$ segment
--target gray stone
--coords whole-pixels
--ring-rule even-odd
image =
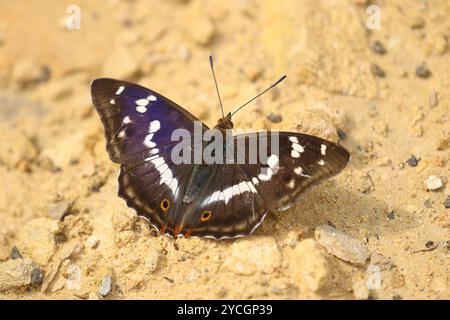
[[[344,261],[357,265],[365,265],[368,257],[367,247],[360,241],[351,237],[348,235],[328,225],[319,225],[315,231],[315,237],[318,242],[331,254]]]
[[[5,262],[0,263],[0,292],[12,289],[23,287],[29,285],[41,284],[43,277],[43,273],[39,266],[29,258],[22,259],[18,259],[12,259]]]
[[[107,275],[103,277],[98,293],[102,296],[105,297],[109,295],[111,293],[112,289],[112,277],[111,275]]]

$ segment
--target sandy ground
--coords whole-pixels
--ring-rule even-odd
[[[380,29],[370,30],[366,27],[368,2],[360,0],[174,1],[77,1],[81,14],[81,29],[66,29],[67,8],[73,1],[27,1],[0,1],[0,177],[3,184],[0,201],[0,299],[115,299],[226,298],[449,299],[450,219],[450,186],[450,93],[450,3],[446,1],[374,1],[381,9]],[[225,107],[230,110],[285,73],[289,78],[270,94],[243,110],[234,120],[236,127],[295,130],[338,140],[352,153],[352,162],[340,175],[307,191],[296,206],[284,213],[271,213],[253,235],[245,239],[219,242],[205,239],[172,239],[158,235],[116,196],[118,167],[108,159],[102,125],[90,101],[89,81],[104,76],[137,82],[172,99],[212,126],[220,116],[207,58],[213,53]],[[369,258],[363,264],[351,263],[318,243],[315,227],[330,224],[367,250]],[[434,175],[436,191],[427,190],[423,181]],[[282,122],[274,123],[267,118],[281,114]],[[367,288],[368,280],[377,285]]]

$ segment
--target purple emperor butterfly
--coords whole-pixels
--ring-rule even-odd
[[[188,132],[194,134],[197,118],[175,103],[156,92],[138,85],[114,79],[101,78],[93,81],[91,87],[92,100],[104,126],[108,153],[112,161],[120,164],[119,187],[119,196],[123,198],[129,207],[133,208],[161,233],[176,237],[200,236],[221,239],[240,237],[251,234],[261,223],[269,210],[282,211],[292,207],[306,188],[341,171],[349,161],[349,154],[342,146],[314,136],[293,132],[277,132],[278,153],[271,153],[272,134],[246,133],[244,157],[248,160],[251,147],[249,141],[265,142],[268,147],[268,157],[242,163],[181,163],[173,161],[172,152],[179,141],[173,141],[172,134],[176,129],[184,129]],[[283,80],[283,77],[274,84],[233,112],[223,116],[214,128],[219,129],[224,136],[224,151],[226,143],[225,131],[233,128],[232,117],[236,112]],[[221,107],[221,102],[211,58],[211,67]],[[235,142],[244,136],[235,135],[230,138]],[[205,132],[209,128],[202,123],[201,130]],[[192,144],[189,150],[193,150],[197,147]],[[205,148],[208,144],[201,144],[201,149]]]

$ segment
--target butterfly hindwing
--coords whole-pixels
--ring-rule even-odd
[[[262,139],[267,139],[268,150],[266,163],[260,162],[257,164],[243,164],[242,168],[247,175],[252,181],[258,191],[268,204],[270,209],[277,211],[282,210],[286,210],[294,205],[303,191],[309,186],[321,181],[338,173],[345,167],[349,160],[349,153],[342,147],[332,142],[313,136],[291,132],[277,132],[279,144],[279,149],[277,153],[271,154],[271,134],[263,135],[256,133],[252,135],[258,135],[258,142]]]
[[[222,239],[240,237],[248,235],[262,222],[267,212],[267,206],[251,182],[238,164],[219,164],[214,166],[211,174],[211,178],[205,181],[204,191],[199,195],[197,203],[191,207],[196,209],[184,212],[183,225],[183,235],[207,237],[218,239]]]

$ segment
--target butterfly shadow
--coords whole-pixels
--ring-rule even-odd
[[[306,191],[295,206],[284,212],[273,212],[269,214],[259,229],[255,231],[254,235],[271,235],[282,240],[290,231],[302,238],[314,237],[314,231],[318,225],[328,224],[357,238],[369,242],[373,239],[379,239],[384,236],[388,237],[418,226],[418,222],[414,217],[414,212],[410,212],[404,209],[394,209],[387,201],[376,199],[372,192],[356,192],[345,187],[332,180],[323,183]]]

